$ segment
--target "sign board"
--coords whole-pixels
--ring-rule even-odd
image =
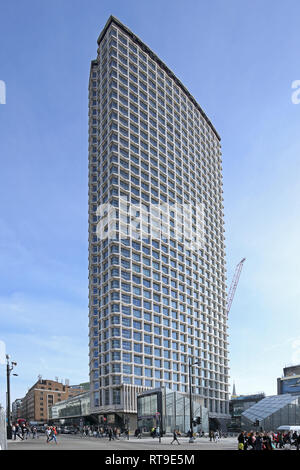
[[[282,379],[281,382],[282,386],[282,390],[281,390],[283,394],[288,393],[300,393],[300,377],[294,377],[296,378]]]

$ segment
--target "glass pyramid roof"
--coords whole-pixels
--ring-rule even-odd
[[[268,397],[263,399],[246,410],[241,415],[252,421],[258,420],[262,420],[274,413],[288,404],[296,400],[300,397],[294,395],[288,394],[284,394],[280,395],[276,395]]]

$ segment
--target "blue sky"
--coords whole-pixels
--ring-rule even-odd
[[[269,394],[276,394],[276,379],[286,364],[300,362],[299,280],[300,276],[299,239],[300,105],[292,104],[292,82],[300,78],[299,37],[300,5],[298,1],[219,0],[157,1],[38,0],[1,2],[0,59],[0,80],[6,81],[7,103],[0,106],[0,267],[0,340],[5,341],[8,351],[18,363],[19,378],[12,377],[12,398],[21,397],[40,374],[48,378],[69,378],[73,384],[88,379],[87,189],[87,94],[90,60],[96,57],[97,39],[110,14],[115,15],[148,45],[169,66],[202,106],[222,137],[228,278],[230,284],[236,263],[243,257],[247,257],[230,315],[229,328],[231,383],[235,380],[238,393],[251,393],[262,390]],[[4,401],[4,365],[0,369],[0,401]]]

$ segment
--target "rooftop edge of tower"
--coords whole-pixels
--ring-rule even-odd
[[[113,23],[118,27],[138,45],[145,52],[150,55],[151,59],[155,61],[175,82],[183,91],[193,103],[199,111],[202,116],[206,121],[209,125],[215,134],[219,141],[221,141],[221,138],[209,118],[195,99],[187,89],[177,77],[153,51],[137,36],[128,28],[117,18],[111,15],[105,25],[97,40],[98,45],[100,44],[109,27]]]

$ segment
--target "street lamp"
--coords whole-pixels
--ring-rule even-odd
[[[192,393],[191,374],[191,370],[193,365],[199,365],[200,363],[199,361],[192,363],[192,359],[189,357],[188,371],[189,375],[189,390],[190,410],[190,437],[189,442],[192,443],[194,442],[193,435],[193,412]]]
[[[11,415],[10,412],[10,375],[12,371],[17,364],[14,360],[10,364],[10,356],[6,354],[7,366],[7,439],[12,439]],[[16,376],[19,374],[14,374],[12,375]]]

